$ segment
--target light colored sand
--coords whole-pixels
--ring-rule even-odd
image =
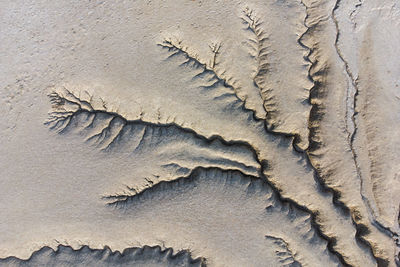
[[[0,260],[0,265],[45,264],[49,265],[88,264],[119,265],[131,261],[145,264],[206,264],[212,266],[395,266],[399,251],[400,170],[398,166],[400,152],[400,62],[400,6],[395,0],[373,1],[274,1],[185,1],[0,1],[0,113],[0,259],[12,256],[25,260],[38,250],[28,262],[12,258]],[[121,251],[129,247],[125,261],[118,256],[108,257],[109,249]],[[171,256],[171,251],[159,251],[165,247],[185,252],[178,257]],[[58,254],[42,247],[55,248],[60,244],[65,245]],[[85,251],[76,250],[86,245]]]

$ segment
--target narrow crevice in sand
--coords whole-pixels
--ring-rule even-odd
[[[346,107],[346,117],[351,116],[351,120],[352,125],[345,128],[348,134],[348,141],[358,178],[360,182],[360,194],[368,211],[369,219],[374,227],[375,227],[393,239],[398,238],[398,234],[392,231],[389,226],[387,226],[377,217],[375,209],[371,205],[371,201],[365,194],[366,189],[364,183],[365,178],[362,175],[360,167],[358,163],[358,157],[354,145],[355,138],[358,130],[357,119],[358,114],[357,111],[357,100],[359,93],[359,88],[357,80],[358,79],[352,72],[348,63],[339,47],[340,31],[339,24],[335,14],[340,5],[341,0],[336,0],[335,6],[332,10],[331,16],[336,28],[336,37],[334,45],[338,56],[344,65],[345,72],[355,90],[352,101],[353,105],[352,110],[354,114],[348,114],[349,109]],[[374,246],[366,236],[369,232],[368,227],[355,221],[353,222],[357,225],[358,231],[357,237],[371,248],[372,253],[376,259],[379,265],[388,265],[388,260],[379,256],[374,250]],[[355,10],[360,8],[362,4],[361,0],[356,6],[350,16],[355,12]],[[349,84],[347,90],[351,89]],[[353,131],[348,130],[353,128]]]
[[[352,86],[355,88],[355,92],[353,96],[353,114],[349,115],[348,113],[348,109],[346,109],[346,117],[351,116],[351,119],[353,131],[350,131],[348,125],[346,128],[348,135],[348,142],[353,156],[354,164],[356,168],[358,177],[360,181],[360,193],[370,213],[373,217],[373,220],[376,221],[376,216],[373,214],[375,213],[370,204],[368,198],[364,194],[363,178],[361,177],[361,173],[360,168],[357,162],[357,155],[353,146],[354,140],[358,129],[356,121],[357,111],[356,113],[357,97],[359,91],[357,83],[357,80],[352,73],[348,64],[339,48],[338,44],[340,36],[340,32],[338,22],[335,15],[335,11],[339,8],[340,0],[337,0],[335,6],[332,11],[332,18],[335,24],[336,30],[337,31],[336,36],[335,43],[335,47],[337,54],[344,65],[346,73],[351,82]],[[382,227],[379,224],[378,222],[378,227]],[[347,89],[349,91],[349,85]]]
[[[358,0],[358,2],[359,3],[355,4],[354,8],[351,12],[349,16],[351,19],[352,20],[354,29],[358,26],[357,25],[354,21],[355,17],[356,17],[358,12],[362,6],[364,2],[364,0]]]
[[[371,202],[368,198],[364,193],[365,189],[362,182],[366,179],[362,177],[362,176],[359,164],[358,163],[358,157],[356,151],[354,147],[354,143],[357,133],[358,129],[357,122],[357,118],[359,115],[357,111],[357,99],[359,95],[359,91],[358,78],[352,72],[348,63],[339,47],[340,31],[339,24],[336,17],[335,13],[340,6],[341,0],[337,0],[334,8],[332,11],[332,18],[335,23],[335,25],[337,32],[335,43],[335,48],[339,57],[343,63],[345,68],[345,71],[350,80],[352,85],[355,89],[354,99],[353,104],[353,114],[351,114],[351,120],[353,124],[354,131],[348,132],[349,136],[349,143],[353,155],[354,163],[356,167],[358,176],[360,180],[361,185],[361,189],[360,193],[372,217],[373,223],[374,225],[389,236],[393,237],[398,235],[388,226],[377,217],[375,208],[372,207]],[[351,12],[351,16],[362,6],[363,2],[360,0],[358,4],[356,4],[355,9]]]

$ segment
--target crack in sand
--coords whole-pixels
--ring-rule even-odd
[[[354,164],[356,168],[361,187],[360,194],[366,205],[371,216],[372,216],[373,224],[375,226],[380,230],[385,233],[389,236],[393,238],[398,235],[394,232],[387,226],[377,218],[376,213],[370,202],[372,202],[365,195],[364,180],[361,174],[361,170],[357,160],[358,157],[354,147],[354,142],[358,127],[356,119],[357,115],[357,98],[359,91],[357,80],[354,76],[350,69],[350,67],[339,47],[339,43],[340,33],[339,25],[335,15],[335,12],[339,7],[341,0],[336,0],[335,6],[332,11],[332,18],[335,24],[336,30],[337,31],[335,43],[335,48],[340,59],[343,63],[345,68],[345,72],[347,76],[350,80],[352,85],[355,90],[353,97],[353,114],[351,114],[351,119],[353,131],[351,133],[348,129],[348,125],[346,128],[349,137],[348,142],[353,156]],[[348,112],[348,109],[346,109],[346,117]],[[349,87],[346,89],[349,90]],[[361,2],[359,5],[361,6]]]

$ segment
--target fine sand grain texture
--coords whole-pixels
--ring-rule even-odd
[[[0,0],[0,258],[0,266],[357,266],[395,266],[400,264],[399,217],[400,195],[400,3],[396,0],[246,0],[95,1]]]

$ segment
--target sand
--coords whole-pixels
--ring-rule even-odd
[[[0,266],[361,266],[395,266],[399,263],[400,145],[400,6],[397,0],[367,1],[297,0],[199,1],[48,1],[0,1],[0,112]]]

